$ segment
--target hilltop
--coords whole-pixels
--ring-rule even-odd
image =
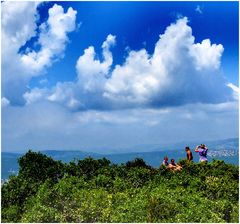
[[[238,208],[239,193],[238,189],[239,171],[238,166],[230,165],[218,160],[210,163],[189,163],[184,160],[178,161],[183,167],[182,171],[176,172],[168,170],[164,167],[157,169],[147,165],[143,159],[137,158],[124,164],[119,165],[113,164],[106,158],[99,159],[87,158],[64,163],[57,161],[41,153],[30,151],[19,159],[19,175],[10,177],[9,181],[2,186],[2,222],[9,222],[124,222],[222,222],[238,222],[239,213]]]

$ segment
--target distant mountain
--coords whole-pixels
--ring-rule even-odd
[[[188,141],[189,142],[185,141],[175,143],[163,144],[141,144],[123,148],[104,148],[104,154],[120,154],[145,152],[166,151],[172,151],[181,150],[188,146],[192,149],[193,149],[197,146],[195,145],[201,145],[199,144],[203,143],[208,146],[209,149],[217,149],[215,150],[222,149],[228,149],[226,150],[233,149],[238,149],[239,143],[239,138],[232,138],[228,139],[218,140],[214,140]],[[103,150],[100,148],[95,148],[97,149],[92,149],[92,151],[97,152],[102,155]]]
[[[62,162],[66,162],[66,163],[74,160],[75,159],[82,159],[88,157],[92,157],[97,159],[98,158],[102,158],[103,156],[103,155],[96,153],[90,152],[86,152],[75,150],[68,151],[58,150],[45,150],[40,152],[46,155],[51,157],[56,160],[61,160]]]
[[[108,159],[113,163],[120,164],[136,158],[143,158],[146,162],[148,164],[154,167],[159,167],[165,155],[169,156],[169,159],[173,158],[177,161],[186,157],[186,154],[184,150],[185,145],[183,143],[179,143],[174,146],[178,149],[171,148],[171,150],[166,148],[161,150],[160,149],[155,151],[149,152],[134,152],[126,153],[104,154],[94,153],[90,152],[76,151],[70,151],[50,150],[40,151],[44,154],[51,157],[56,160],[60,160],[63,162],[68,162],[79,159],[83,159],[90,156],[96,159],[102,158],[104,157]],[[218,159],[223,160],[227,163],[238,165],[239,163],[238,139],[227,139],[225,140],[204,142],[209,147],[208,158],[210,162],[213,159]],[[2,152],[2,168],[1,179],[6,179],[12,174],[17,174],[18,170],[18,165],[17,161],[20,156],[24,155],[24,153],[14,153]],[[199,156],[193,152],[194,160],[196,162],[198,162]],[[194,146],[198,145],[195,143],[188,144],[194,152]]]

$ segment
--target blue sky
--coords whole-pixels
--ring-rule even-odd
[[[11,2],[3,2],[2,7],[2,147],[4,151],[23,151],[29,148],[38,149],[77,149],[89,151],[129,147],[142,144],[168,144],[180,141],[220,139],[229,138],[238,136],[238,22],[238,2],[47,2],[41,3],[27,2],[23,3]],[[18,18],[23,18],[21,22]]]

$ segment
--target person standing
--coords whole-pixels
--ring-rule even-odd
[[[185,150],[187,153],[187,159],[189,162],[193,160],[193,156],[191,151],[189,147],[187,146],[186,145]]]
[[[202,144],[199,146],[200,145],[196,146],[195,151],[195,152],[199,153],[200,158],[199,161],[202,162],[206,162],[208,161],[207,157],[207,153],[208,149],[204,144]]]

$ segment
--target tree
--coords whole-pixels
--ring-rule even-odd
[[[62,177],[63,177],[64,173],[64,166],[62,162],[53,160],[52,158],[45,155],[39,152],[32,152],[30,149],[27,153],[18,160],[19,166],[19,176],[21,176],[26,179],[30,181],[37,182],[44,182],[45,180],[50,179],[55,182]]]
[[[130,161],[127,162],[126,165],[127,168],[139,167],[146,168],[150,168],[150,166],[148,166],[142,158],[135,158],[134,160]]]

